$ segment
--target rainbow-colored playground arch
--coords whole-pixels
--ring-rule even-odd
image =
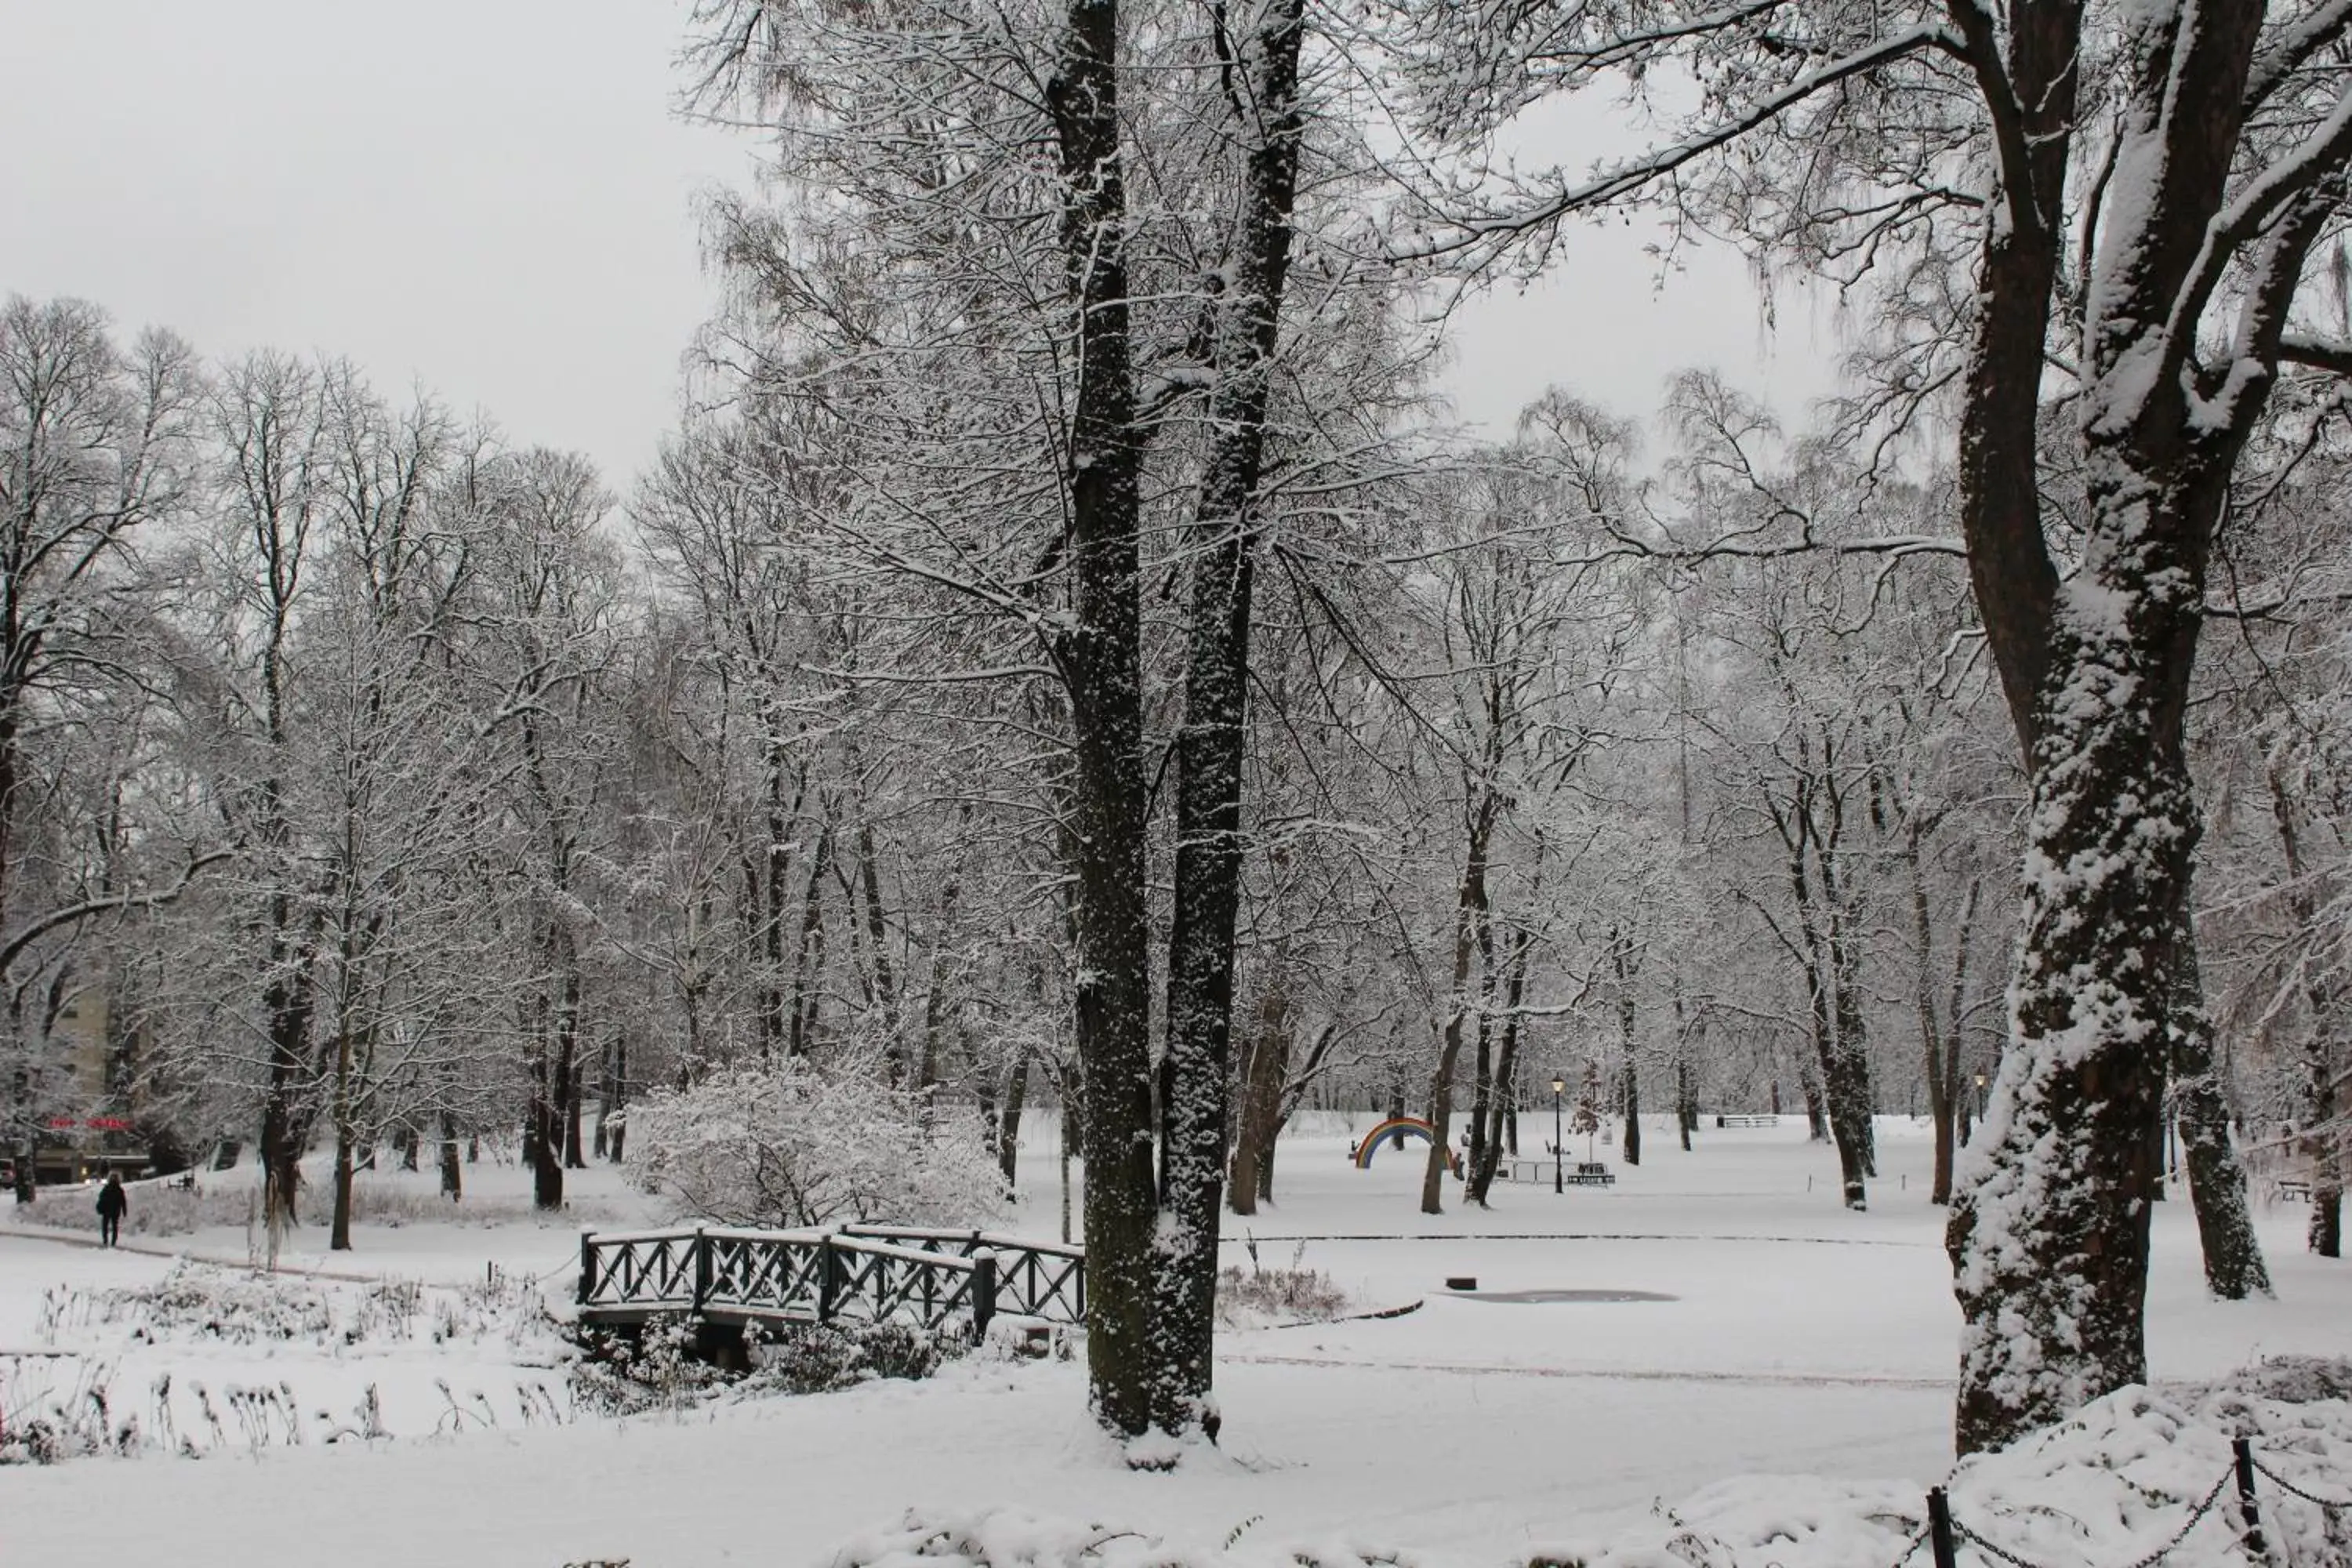
[[[1436,1142],[1436,1135],[1431,1123],[1424,1120],[1413,1117],[1396,1117],[1385,1120],[1370,1130],[1357,1145],[1352,1153],[1353,1163],[1360,1169],[1369,1168],[1374,1154],[1382,1142],[1393,1137],[1416,1137],[1426,1142]],[[1460,1156],[1449,1149],[1446,1153],[1448,1166],[1457,1177],[1462,1173]]]

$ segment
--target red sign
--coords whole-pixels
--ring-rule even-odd
[[[60,1131],[72,1130],[78,1127],[91,1130],[115,1131],[132,1131],[132,1125],[128,1120],[117,1117],[93,1117],[81,1121],[67,1115],[50,1118],[46,1124],[48,1129]]]

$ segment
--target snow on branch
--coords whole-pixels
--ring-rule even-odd
[[[29,944],[53,931],[107,913],[135,908],[153,908],[177,901],[205,868],[232,857],[233,850],[221,849],[193,856],[174,886],[157,893],[136,889],[63,906],[36,919],[0,945],[0,973],[5,973]]]
[[[1741,111],[1682,142],[1653,152],[1582,184],[1570,187],[1519,211],[1457,220],[1454,235],[1428,237],[1420,245],[1391,252],[1391,259],[1401,262],[1425,261],[1507,241],[1554,224],[1567,216],[1629,196],[1701,157],[1727,145],[1828,89],[1914,54],[1933,48],[1966,61],[1969,50],[1960,37],[1941,24],[1924,24],[1877,41],[1801,77]]]
[[[2335,39],[2352,21],[2352,0],[2326,0],[2305,16],[2288,26],[2274,43],[2252,62],[2243,100],[2248,114],[2258,109],[2315,53]]]

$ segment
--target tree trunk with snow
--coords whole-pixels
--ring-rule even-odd
[[[2231,190],[2249,114],[2295,51],[2256,58],[2261,9],[2151,5],[2125,18],[2116,173],[2086,291],[2081,435],[2087,501],[2081,564],[2047,610],[1979,568],[1979,602],[2031,757],[2032,801],[2012,1036],[1972,1169],[1964,1175],[1949,1236],[1965,1325],[1957,1436],[1964,1451],[1998,1446],[2146,1373],[2143,1324],[2149,1195],[2158,1174],[2147,1130],[2160,1113],[2177,1005],[2195,983],[2182,921],[2199,825],[2181,738],[2210,552],[2235,459],[2267,398],[2305,262],[2334,208],[2327,192],[2351,153],[2347,107],[2242,187]],[[2200,329],[2231,264],[2243,270],[2222,355],[2205,363]],[[2016,550],[2028,588],[2056,580],[2038,536]],[[2243,1180],[2232,1160],[2217,1166],[2210,1197]],[[1973,557],[1989,521],[1963,498]],[[2072,89],[2073,67],[2063,49],[2046,68]],[[2315,47],[2344,29],[2340,17],[2305,41]],[[2021,672],[2031,677],[2031,710],[2020,712]],[[1981,335],[1970,380],[1989,371]]]
[[[1433,1131],[1425,1163],[1420,1202],[1420,1211],[1433,1215],[1443,1212],[1444,1183],[1449,1171],[1450,1136],[1454,1079],[1459,1064],[1471,1003],[1471,973],[1478,924],[1487,918],[1486,873],[1492,832],[1499,804],[1484,784],[1473,782],[1465,867],[1458,892],[1452,964],[1446,1011],[1439,1027],[1439,1056],[1430,1082],[1428,1119]]]
[[[1010,1071],[1003,1102],[993,1130],[993,1141],[1001,1172],[1009,1186],[1015,1182],[1019,1144],[1032,1068],[1029,1051],[1022,1049]]]
[[[1213,434],[1195,511],[1184,722],[1176,739],[1178,782],[1173,908],[1169,950],[1160,1185],[1160,1267],[1156,1322],[1163,1361],[1154,1404],[1154,1423],[1171,1434],[1200,1426],[1213,1376],[1216,1244],[1229,1126],[1233,984],[1243,842],[1243,767],[1247,729],[1252,593],[1273,373],[1292,242],[1292,222],[1303,122],[1297,71],[1304,29],[1303,0],[1265,0],[1242,59],[1249,88],[1234,111],[1257,122],[1239,129],[1249,142],[1237,236],[1219,305],[1207,422]]]
[[[1090,1405],[1097,1419],[1115,1434],[1139,1435],[1150,1426],[1156,1381],[1151,1324],[1156,1216],[1146,890],[1147,787],[1143,763],[1139,590],[1140,468],[1127,267],[1126,204],[1118,104],[1119,14],[1117,0],[1070,0],[1047,94],[1063,187],[1060,239],[1076,349],[1067,452],[1070,623],[1054,646],[1069,699],[1073,763],[1067,834],[1077,955],[1075,1022],[1083,1080],[1087,1170],[1083,1225],[1087,1258],[1087,1345]]]
[[[2304,1092],[2300,1121],[2305,1131],[2303,1152],[2310,1162],[2308,1248],[2317,1256],[2333,1258],[2341,1257],[2344,1129],[2338,1125],[2336,1043],[2341,1025],[2339,986],[2316,964],[2304,988],[2309,1016],[2303,1059]],[[2320,912],[2302,851],[2301,816],[2283,770],[2274,763],[2267,771],[2273,819],[2285,870],[2289,908],[2306,941],[2317,936]]]
[[[463,1186],[462,1169],[455,1117],[448,1110],[441,1111],[438,1158],[439,1195],[455,1202],[462,1198]]]
[[[1616,1008],[1622,1070],[1621,1109],[1624,1118],[1622,1154],[1625,1164],[1639,1165],[1641,1156],[1640,1091],[1637,1053],[1636,1002],[1632,986],[1635,970],[1628,942],[1622,939],[1612,942],[1612,956],[1617,984]]]
[[[1485,1206],[1507,1142],[1516,1156],[1516,1134],[1507,1130],[1516,1100],[1520,1070],[1518,1052],[1523,1031],[1520,1009],[1523,1004],[1531,934],[1523,925],[1514,931],[1505,982],[1503,1027],[1494,1073],[1496,1093],[1481,1158],[1474,1161],[1465,1199]]]
[[[2168,1018],[2170,1102],[2186,1159],[2208,1289],[2218,1299],[2237,1300],[2273,1293],[2267,1269],[2252,1225],[2244,1172],[2231,1143],[2229,1112],[2215,1058],[2212,1026],[2203,1005],[2193,925],[2185,906],[2176,916],[2175,992]],[[2161,1145],[2161,1116],[2153,1138]]]
[[[1240,1216],[1255,1215],[1262,1194],[1262,1179],[1279,1125],[1282,1093],[1291,1048],[1288,996],[1278,970],[1266,977],[1243,1074],[1243,1099],[1228,1173],[1227,1194],[1230,1210]]]

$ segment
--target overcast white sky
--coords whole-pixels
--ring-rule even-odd
[[[167,324],[215,356],[264,346],[348,355],[388,392],[422,384],[461,410],[488,411],[517,439],[587,451],[621,491],[674,417],[681,353],[710,300],[692,212],[697,191],[748,177],[751,147],[741,137],[678,122],[671,109],[686,0],[0,0],[0,289],[99,301],[124,325]],[[1505,289],[1462,312],[1451,386],[1465,418],[1500,425],[1555,380],[1626,413],[1647,412],[1665,374],[1686,365],[1712,364],[1796,407],[1826,387],[1822,331],[1800,302],[1770,339],[1758,330],[1755,297],[1736,258],[1704,254],[1660,290],[1641,228],[1581,230],[1562,268],[1527,294]]]

